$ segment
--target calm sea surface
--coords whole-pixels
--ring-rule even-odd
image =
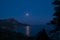
[[[31,25],[30,28],[30,34],[31,36],[38,35],[36,34],[44,28],[46,29],[46,32],[48,32],[48,31],[53,29],[53,26],[47,25]],[[15,31],[17,31],[21,32],[25,34],[26,30],[25,31],[25,27],[19,27],[15,29],[17,30]]]

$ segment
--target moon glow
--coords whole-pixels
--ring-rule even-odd
[[[29,13],[24,14],[27,16],[29,16]]]

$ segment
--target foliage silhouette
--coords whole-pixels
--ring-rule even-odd
[[[54,19],[50,21],[50,24],[52,24],[56,26],[54,28],[56,29],[51,30],[50,33],[54,34],[52,35],[53,36],[53,37],[50,37],[53,39],[51,40],[60,40],[59,38],[60,32],[59,33],[60,29],[60,0],[56,0],[51,4],[54,4],[55,8],[54,7],[55,13],[52,15],[56,17],[52,18]],[[54,36],[53,35],[56,35],[55,38],[52,38],[54,37]]]
[[[38,33],[37,38],[36,40],[50,40],[47,33],[46,33],[45,29],[43,29]]]

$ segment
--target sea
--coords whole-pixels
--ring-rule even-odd
[[[31,25],[30,28],[29,33],[30,31],[30,36],[36,36],[38,33],[39,32],[44,28],[45,29],[47,33],[51,30],[53,30],[55,26],[53,25]],[[16,30],[14,31],[19,32],[23,32],[21,33],[26,34],[26,28],[24,27],[18,27],[14,29]]]

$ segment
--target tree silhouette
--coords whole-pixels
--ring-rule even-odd
[[[39,32],[37,36],[37,40],[50,40],[45,30],[46,29],[41,29],[43,30]]]
[[[53,20],[50,21],[50,24],[52,24],[56,26],[54,27],[55,29],[50,31],[50,33],[54,33],[56,36],[57,39],[56,40],[60,40],[58,37],[59,36],[59,32],[58,31],[60,31],[60,0],[55,0],[52,4],[54,4],[55,7],[54,9],[55,10],[55,13],[53,14],[53,16],[56,16],[53,18]],[[54,40],[55,40],[55,39]]]

